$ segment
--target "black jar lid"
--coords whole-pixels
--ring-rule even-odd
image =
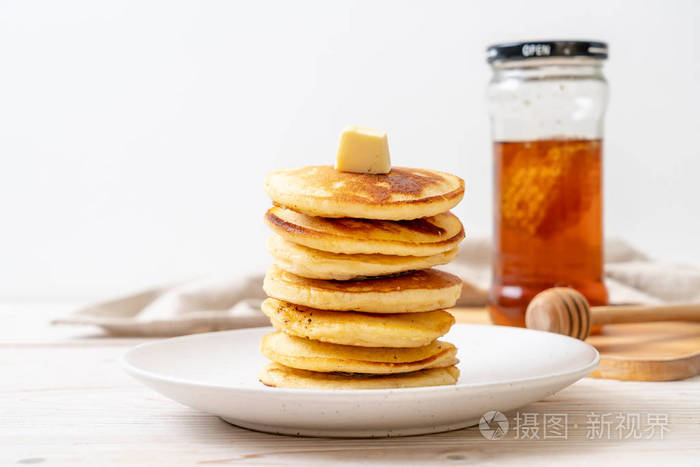
[[[588,57],[600,59],[606,59],[608,56],[608,48],[607,43],[595,41],[563,40],[557,40],[555,41],[536,41],[505,43],[492,45],[487,48],[487,62],[490,63],[500,60],[523,60],[535,58],[564,57]]]

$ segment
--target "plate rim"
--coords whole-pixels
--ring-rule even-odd
[[[400,394],[443,393],[472,389],[484,389],[506,385],[519,384],[525,384],[538,381],[554,379],[570,375],[583,374],[580,379],[591,373],[600,364],[600,355],[596,348],[584,341],[568,336],[552,333],[546,333],[568,340],[572,340],[589,347],[594,356],[593,360],[583,366],[542,376],[534,376],[489,382],[407,388],[339,390],[301,389],[269,387],[263,384],[258,388],[206,383],[183,378],[161,376],[149,371],[140,369],[128,362],[129,355],[144,348],[160,345],[164,342],[174,340],[193,340],[207,335],[265,329],[276,330],[270,326],[262,326],[193,334],[167,338],[139,344],[129,349],[120,356],[119,363],[122,369],[134,377],[169,384],[174,384],[198,388],[225,390],[233,390],[245,393],[254,394],[263,391],[273,394],[301,396],[326,396],[330,397],[345,396],[349,393],[356,394],[379,395]],[[489,328],[507,328],[509,332],[540,333],[545,331],[506,326],[462,323],[457,323],[452,327]]]

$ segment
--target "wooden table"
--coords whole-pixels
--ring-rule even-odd
[[[47,320],[71,310],[70,305],[0,305],[0,457],[0,464],[39,465],[104,465],[110,463],[183,465],[202,464],[318,465],[336,462],[351,465],[365,463],[451,465],[468,463],[538,465],[567,461],[575,464],[600,465],[623,462],[674,465],[700,465],[700,378],[664,383],[622,382],[587,378],[553,396],[507,415],[511,427],[504,439],[486,440],[477,427],[436,435],[372,440],[295,438],[252,432],[229,425],[216,417],[184,407],[161,396],[133,380],[120,369],[116,361],[125,350],[145,339],[110,338],[91,328],[50,327]],[[543,439],[544,417],[550,422],[565,413],[567,439]],[[457,311],[459,321],[478,322],[487,319],[482,311]],[[649,428],[648,417],[652,415],[651,439],[635,439],[637,413],[641,421],[640,428]],[[536,434],[540,439],[522,439]]]

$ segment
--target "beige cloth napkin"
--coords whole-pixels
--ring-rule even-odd
[[[63,318],[53,320],[54,324],[87,324],[100,326],[108,332],[117,335],[142,336],[166,336],[269,325],[269,321],[258,308],[265,297],[262,289],[263,271],[248,271],[229,277],[209,277],[187,282],[149,289],[138,293],[85,307]],[[700,268],[668,264],[653,261],[620,239],[610,239],[605,244],[605,277],[611,304],[629,303],[652,304],[686,301],[700,301]],[[464,280],[465,286],[458,305],[469,306],[485,305],[490,278],[491,244],[489,238],[471,238],[462,243],[457,260],[441,268],[458,275]]]

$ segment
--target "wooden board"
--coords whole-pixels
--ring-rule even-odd
[[[586,340],[600,352],[601,360],[599,365],[590,376],[600,378],[641,381],[665,381],[678,380],[700,375],[700,323],[682,322],[659,322],[654,323],[619,324],[604,326],[599,334],[591,336]],[[458,322],[476,324],[490,323],[487,312],[480,308],[457,308],[453,312]]]
[[[588,337],[587,342],[597,348],[601,356],[601,362],[591,376],[602,378],[643,381],[664,381],[684,379],[700,374],[700,323],[684,322],[658,322],[654,323],[620,324],[604,326],[600,334]]]

